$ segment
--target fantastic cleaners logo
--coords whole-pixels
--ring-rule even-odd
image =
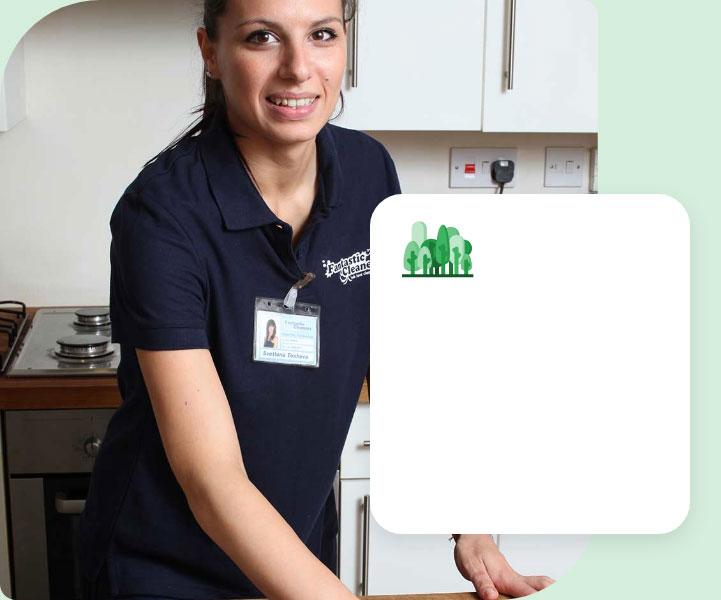
[[[327,279],[338,273],[342,285],[346,285],[350,281],[362,276],[369,275],[370,271],[370,249],[363,251],[358,251],[351,255],[337,261],[327,260],[323,260],[322,263]]]

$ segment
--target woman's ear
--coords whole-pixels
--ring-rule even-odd
[[[199,27],[196,33],[197,40],[203,60],[206,66],[206,71],[215,78],[218,78],[217,63],[215,45],[210,39],[205,28],[203,27]]]

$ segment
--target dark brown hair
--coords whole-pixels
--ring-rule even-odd
[[[200,114],[197,118],[162,151],[170,149],[187,139],[203,132],[208,128],[216,113],[227,110],[225,97],[221,80],[207,77],[203,64],[203,79],[204,103],[192,110],[190,114]],[[218,21],[226,12],[228,5],[228,0],[204,0],[203,19],[203,25],[211,41],[217,40],[218,34]],[[355,15],[356,7],[356,0],[341,0],[342,6],[344,23],[348,23]],[[342,90],[340,94],[341,108],[336,117],[342,115],[344,104]],[[145,164],[148,164],[157,158],[157,155]]]

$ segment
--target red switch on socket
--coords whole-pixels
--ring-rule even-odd
[[[475,174],[476,172],[475,163],[466,163],[465,166],[465,174]]]

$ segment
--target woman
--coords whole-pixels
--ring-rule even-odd
[[[203,25],[196,34],[205,64],[206,99],[200,123],[148,165],[124,193],[111,217],[111,312],[114,339],[123,348],[118,380],[123,403],[112,419],[95,466],[78,539],[88,598],[249,598],[335,600],[356,597],[334,576],[337,522],[332,482],[368,363],[368,277],[359,277],[345,285],[336,277],[309,277],[328,260],[336,261],[368,247],[370,214],[381,200],[400,191],[394,166],[386,150],[370,136],[326,124],[337,104],[346,58],[346,26],[351,10],[347,0],[206,0]],[[253,360],[254,325],[260,299],[283,299],[293,285],[299,303],[322,307],[318,368]],[[495,598],[494,577],[500,591],[521,594],[545,587],[546,581],[521,578],[510,569],[486,535],[457,538],[456,561],[487,599]]]
[[[279,338],[276,332],[276,324],[273,319],[269,319],[266,326],[266,334],[264,340],[264,347],[275,348],[278,346]]]

